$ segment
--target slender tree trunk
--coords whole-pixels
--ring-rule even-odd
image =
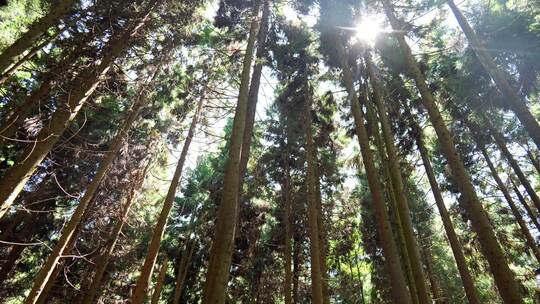
[[[442,296],[441,291],[438,280],[435,275],[433,267],[433,259],[430,248],[423,248],[423,255],[425,263],[426,272],[430,283],[430,287],[433,298],[433,303],[438,304],[447,303],[446,299]]]
[[[301,249],[301,244],[298,236],[294,238],[293,255],[293,260],[292,283],[293,287],[292,292],[292,302],[295,304],[301,303],[299,301],[299,289],[300,281],[301,263],[300,259]],[[295,235],[295,233],[292,234]]]
[[[100,185],[102,180],[116,157],[117,153],[123,144],[132,125],[138,116],[139,110],[146,101],[146,97],[143,93],[134,104],[131,110],[110,146],[109,151],[105,154],[93,179],[87,187],[85,192],[73,214],[68,222],[61,231],[60,237],[49,256],[34,280],[34,284],[30,292],[25,301],[26,304],[35,303],[50,277],[57,263],[78,227],[94,195],[97,191]]]
[[[513,189],[521,204],[523,206],[527,213],[529,217],[537,229],[540,231],[540,223],[538,220],[538,214],[532,210],[519,189],[512,178],[509,179],[512,184]]]
[[[412,271],[411,260],[405,243],[405,239],[402,222],[398,209],[396,196],[391,179],[390,171],[388,167],[389,161],[384,150],[384,146],[381,138],[378,124],[375,120],[375,114],[370,103],[366,102],[366,114],[367,124],[371,129],[375,144],[380,156],[380,161],[382,172],[384,179],[384,185],[386,189],[389,203],[388,209],[390,210],[389,214],[391,223],[396,227],[397,231],[395,239],[402,258],[403,265],[409,288],[409,291],[411,295],[412,303],[419,303],[418,293],[416,290],[415,278]],[[367,100],[368,94],[367,86],[366,85],[364,95]]]
[[[493,178],[495,179],[497,186],[502,193],[508,203],[510,208],[523,235],[525,239],[525,242],[531,250],[539,263],[540,263],[540,250],[537,245],[528,228],[519,210],[509,192],[500,177],[495,167],[490,158],[485,146],[477,140],[477,146],[484,158],[487,164]]]
[[[527,155],[529,159],[534,167],[538,175],[539,173],[540,175],[540,163],[537,158],[532,152],[530,149],[527,149]]]
[[[0,283],[5,286],[7,277],[14,267],[17,261],[23,252],[26,247],[27,246],[19,245],[13,245],[4,261],[0,270]]]
[[[368,50],[364,55],[364,60],[373,90],[373,100],[377,108],[382,128],[382,132],[388,158],[391,183],[394,190],[397,204],[397,211],[401,221],[405,243],[411,267],[418,296],[419,303],[424,304],[430,304],[431,302],[428,289],[422,269],[421,255],[419,250],[418,243],[414,234],[410,212],[408,203],[401,174],[401,170],[398,156],[394,142],[394,137],[386,111],[386,108],[383,102],[383,90],[376,71],[373,64]]]
[[[252,18],[246,51],[243,63],[238,101],[232,129],[223,186],[221,203],[218,209],[214,235],[203,294],[203,304],[224,304],[226,299],[226,290],[233,250],[238,216],[238,194],[240,187],[240,163],[242,151],[244,130],[245,130],[249,88],[249,79],[258,24],[260,1],[255,1],[252,13]]]
[[[468,268],[461,244],[456,233],[449,214],[444,202],[443,197],[435,176],[429,157],[428,152],[424,144],[422,137],[422,131],[415,121],[414,123],[414,133],[416,137],[416,141],[422,160],[432,191],[445,231],[449,243],[464,287],[465,293],[470,304],[480,304],[478,296],[476,292],[474,281]]]
[[[261,0],[263,3],[262,14],[257,39],[258,46],[255,54],[256,62],[252,73],[247,102],[245,127],[244,129],[242,143],[242,149],[240,161],[240,188],[243,184],[243,181],[249,158],[251,148],[251,144],[253,136],[253,130],[256,112],[256,108],[258,100],[258,96],[262,74],[263,65],[263,61],[265,58],[267,41],[268,25],[268,21],[270,13],[270,4],[271,0]]]
[[[58,75],[62,74],[67,69],[81,56],[80,52],[77,50],[73,50],[55,66],[46,73],[40,85],[36,90],[32,91],[28,97],[19,105],[14,105],[12,110],[6,113],[0,127],[0,147],[7,145],[9,141],[15,139],[17,131],[22,127],[26,118],[43,104],[42,100],[48,96],[53,86],[57,80]],[[89,43],[92,36],[88,35],[79,43]]]
[[[159,273],[154,291],[152,295],[151,302],[151,304],[158,304],[161,294],[162,288],[163,288],[166,275],[167,271],[168,261],[167,256],[165,256]]]
[[[175,171],[174,175],[169,188],[155,227],[153,232],[151,241],[145,261],[141,269],[141,271],[131,298],[131,304],[139,304],[144,302],[154,266],[159,250],[161,241],[163,236],[170,212],[173,206],[177,188],[181,178],[184,165],[189,149],[191,143],[194,136],[199,117],[203,107],[205,97],[203,95],[199,100],[188,131]]]
[[[76,0],[63,0],[65,1],[60,1],[58,5],[50,9],[50,11],[44,16],[31,25],[27,32],[20,37],[10,46],[3,51],[0,55],[0,73],[4,72],[13,62],[36,42],[37,39],[46,33],[49,28],[55,24],[58,23],[60,18],[67,14],[78,1]]]
[[[138,180],[133,185],[115,225],[109,236],[107,243],[105,245],[101,254],[96,262],[94,275],[89,286],[81,286],[86,290],[81,296],[80,304],[92,304],[102,283],[105,272],[112,254],[113,253],[120,234],[125,223],[131,207],[135,199],[135,190],[141,186],[147,171],[152,161],[149,161],[141,175],[138,176]]]
[[[305,101],[304,120],[304,125],[306,140],[307,177],[308,207],[308,220],[310,244],[311,270],[311,291],[312,293],[311,302],[315,304],[323,304],[323,286],[321,268],[321,260],[320,243],[318,221],[317,201],[316,170],[316,162],[315,149],[312,135],[311,108],[311,96],[309,96],[310,92],[308,92],[307,100]]]
[[[1,85],[8,80],[11,75],[21,66],[35,55],[39,51],[48,44],[52,42],[61,32],[60,29],[56,34],[48,37],[42,42],[40,44],[36,45],[26,54],[8,69],[3,73],[0,74],[0,85]]]
[[[284,217],[283,219],[285,231],[284,265],[285,269],[284,288],[283,286],[285,304],[292,304],[291,283],[292,285],[291,258],[291,244],[292,230],[291,223],[292,219],[291,215],[292,211],[291,192],[290,167],[289,140],[287,137],[287,147],[285,153],[285,160],[284,169],[285,178],[283,190],[284,191],[283,198]]]
[[[319,171],[317,166],[315,166],[316,197],[317,217],[317,223],[319,234],[320,265],[322,280],[323,304],[330,304],[329,290],[328,283],[328,269],[326,261],[327,253],[327,238],[325,224],[324,212],[322,206],[322,199],[320,185],[320,177],[318,171]],[[318,163],[317,153],[314,154],[316,163]]]
[[[337,42],[338,57],[343,71],[343,78],[350,100],[352,113],[355,121],[356,133],[360,145],[362,157],[366,173],[374,204],[374,211],[378,230],[380,238],[380,245],[382,248],[386,266],[390,280],[393,300],[397,303],[411,303],[410,295],[406,285],[406,282],[396,245],[394,241],[393,235],[384,201],[383,195],[378,174],[374,164],[373,157],[369,145],[369,140],[366,129],[364,125],[364,118],[354,86],[351,70],[348,64],[345,50],[343,46]]]
[[[451,134],[445,124],[434,98],[418,65],[402,33],[399,22],[395,16],[389,0],[382,0],[385,12],[394,30],[399,31],[395,36],[401,48],[404,52],[407,66],[410,74],[413,78],[420,93],[422,103],[426,110],[437,135],[441,147],[448,161],[454,179],[463,197],[464,206],[470,214],[471,223],[477,235],[484,254],[489,264],[500,294],[505,303],[517,304],[524,303],[518,283],[509,267],[505,256],[496,237],[486,213],[477,196],[469,175],[455,147]]]
[[[540,211],[540,198],[532,186],[527,177],[521,169],[517,161],[513,156],[506,145],[506,141],[504,137],[496,130],[489,120],[482,114],[482,122],[488,129],[490,133],[494,139],[501,152],[507,160],[510,165],[517,176],[520,182],[524,187],[531,198],[532,201],[537,210]]]
[[[96,61],[96,63],[84,71],[79,74],[73,83],[72,91],[66,95],[66,100],[60,104],[58,108],[53,115],[47,127],[40,131],[34,144],[27,147],[21,156],[12,167],[5,172],[0,183],[0,219],[7,212],[27,181],[31,176],[37,167],[49,152],[89,97],[93,92],[109,69],[112,62],[130,46],[130,41],[146,23],[151,12],[160,0],[152,0],[142,15],[127,28],[120,37],[111,41],[101,61]],[[34,296],[31,292],[30,297]]]
[[[516,92],[511,86],[509,82],[506,74],[503,70],[499,69],[493,59],[489,54],[464,16],[452,0],[446,0],[454,15],[468,40],[470,45],[480,62],[491,77],[499,90],[505,98],[509,104],[509,105],[535,143],[538,148],[540,148],[540,126],[524,102],[520,98]]]
[[[181,259],[180,264],[177,275],[174,294],[173,300],[173,304],[179,304],[183,290],[183,289],[189,268],[196,246],[195,242],[195,238],[190,242],[188,251],[183,255]]]

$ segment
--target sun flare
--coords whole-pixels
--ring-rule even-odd
[[[361,20],[355,28],[356,33],[355,36],[358,39],[369,43],[373,43],[379,34],[384,31],[382,27],[382,21],[380,17],[374,16],[366,16]]]

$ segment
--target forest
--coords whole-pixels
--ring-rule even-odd
[[[531,304],[540,302],[540,1],[532,0],[269,0],[0,0],[0,304],[78,303],[329,304],[477,304],[482,303]]]

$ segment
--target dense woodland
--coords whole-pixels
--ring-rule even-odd
[[[540,303],[540,2],[531,0],[318,0],[0,0],[0,303],[197,303],[214,304],[237,303],[378,303],[428,304],[433,303]]]

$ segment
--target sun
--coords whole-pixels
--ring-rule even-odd
[[[355,32],[355,37],[358,39],[368,43],[373,43],[379,34],[386,31],[382,27],[382,19],[378,16],[373,15],[369,15],[364,17],[357,25],[355,28],[356,34]]]

